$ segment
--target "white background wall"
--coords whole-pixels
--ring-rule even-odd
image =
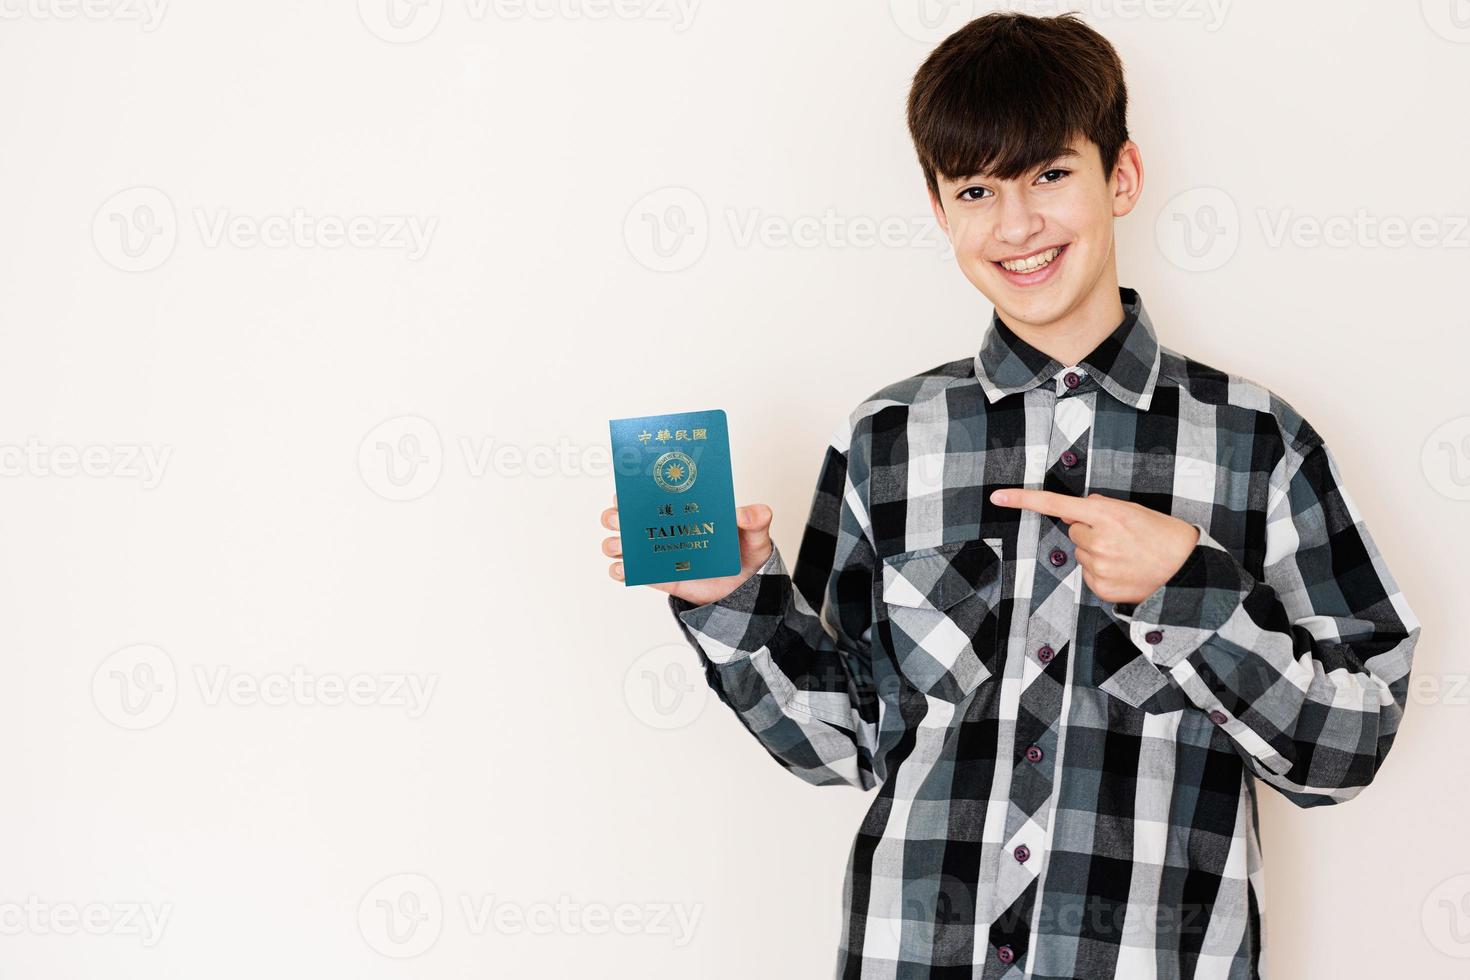
[[[781,770],[705,688],[660,594],[609,580],[596,515],[610,500],[607,418],[722,406],[731,418],[738,496],[774,505],[777,543],[794,555],[826,436],[858,400],[884,383],[975,350],[990,312],[938,243],[902,118],[908,80],[934,42],[986,5],[912,0],[430,0],[390,22],[386,0],[245,3],[7,0],[0,7],[0,318],[0,652],[0,975],[7,977],[824,977],[833,963],[845,853],[870,796],[807,786]],[[1470,11],[1456,3],[1117,1],[1082,8],[1124,55],[1147,179],[1141,208],[1118,224],[1122,282],[1142,291],[1165,344],[1280,391],[1321,430],[1424,629],[1406,723],[1377,783],[1349,805],[1301,812],[1263,789],[1270,959],[1275,977],[1462,977],[1470,966],[1470,668],[1461,640],[1470,490],[1470,411],[1466,398]],[[384,901],[406,914],[418,900],[418,931],[387,934]],[[293,213],[307,230],[262,244]],[[322,704],[348,686],[360,703]]]

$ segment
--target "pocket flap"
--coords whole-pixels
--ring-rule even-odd
[[[983,590],[1000,579],[1002,569],[1001,538],[967,540],[912,551],[884,558],[882,595],[884,602],[907,607],[946,609],[967,596]]]
[[[1100,689],[1124,701],[1134,707],[1143,707],[1151,697],[1170,684],[1168,678],[1143,655],[1139,654],[1123,667],[1113,673],[1099,685]]]
[[[1096,633],[1093,648],[1093,681],[1099,689],[1133,707],[1153,714],[1179,709],[1188,703],[1185,694],[1172,679],[1135,646],[1126,632],[1114,621],[1109,620]],[[1089,606],[1092,616],[1105,616],[1100,606]]]

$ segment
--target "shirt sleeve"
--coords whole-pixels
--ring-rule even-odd
[[[849,458],[848,429],[844,425],[828,444],[792,575],[776,545],[765,564],[720,601],[699,605],[671,595],[668,601],[682,631],[698,655],[708,684],[779,763],[801,778],[816,785],[846,784],[866,789],[876,786],[873,765],[879,711],[870,667],[871,601],[875,563],[865,511],[856,490]]]
[[[1396,734],[1406,703],[1412,655],[1421,627],[1393,578],[1344,485],[1334,457],[1316,433],[1304,447],[1290,449],[1275,469],[1267,504],[1263,577],[1258,580],[1200,524],[1197,545],[1172,577],[1141,602],[1112,604],[1112,614],[1125,625],[1134,644],[1225,732],[1254,773],[1302,807],[1345,801],[1357,795],[1374,778]]]

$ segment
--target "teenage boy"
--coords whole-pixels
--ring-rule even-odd
[[[777,761],[808,782],[880,788],[850,850],[837,976],[861,978],[1257,978],[1263,946],[1256,784],[1262,781],[1303,808],[1349,800],[1374,779],[1400,723],[1419,624],[1376,548],[1322,438],[1289,403],[1263,386],[1162,347],[1138,291],[1117,285],[1113,220],[1133,211],[1143,186],[1140,150],[1127,136],[1125,78],[1115,49],[1078,19],[999,13],[977,19],[939,45],[913,79],[908,118],[937,219],[952,241],[962,272],[996,309],[977,352],[883,387],[856,407],[828,445],[792,574],[771,539],[769,506],[740,508],[741,575],[661,586],[712,687]],[[782,817],[764,830],[781,835],[801,823]]]

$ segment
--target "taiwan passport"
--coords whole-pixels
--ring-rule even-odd
[[[726,416],[723,410],[714,410],[610,420],[610,429],[625,586],[710,578],[738,574],[741,566],[736,511]]]

